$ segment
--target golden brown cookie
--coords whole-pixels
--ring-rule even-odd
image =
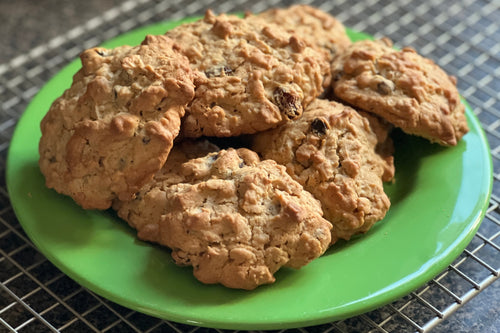
[[[41,123],[42,136],[39,145],[39,164],[48,187],[71,197],[85,209],[105,209],[110,207],[113,199],[130,200],[134,195],[163,165],[180,129],[180,119],[184,113],[184,108],[194,95],[193,75],[186,58],[178,52],[176,44],[166,36],[148,36],[141,45],[134,47],[124,46],[113,49],[95,48],[87,50],[81,54],[82,67],[74,77],[71,87],[55,101]]]
[[[320,54],[300,39],[288,33],[276,25],[266,24],[262,21],[250,21],[239,17],[223,14],[216,16],[208,10],[204,18],[193,23],[185,24],[167,32],[166,35],[176,40],[189,60],[194,71],[198,74],[195,79],[196,91],[194,100],[189,104],[183,123],[182,134],[187,137],[212,136],[225,137],[258,132],[275,127],[279,124],[298,118],[309,103],[323,91],[322,83],[324,77],[330,70],[329,65]]]
[[[138,231],[138,238],[159,243],[172,249],[172,256],[178,265],[192,266],[194,275],[201,282],[210,284],[219,283],[230,288],[253,289],[260,285],[275,282],[274,273],[282,266],[300,268],[324,253],[330,243],[331,224],[323,218],[320,204],[284,171],[283,167],[270,160],[260,161],[256,153],[244,148],[223,150],[190,160],[183,152],[187,149],[175,146],[163,170],[148,184],[142,189],[135,200],[127,202],[116,202],[114,206],[120,216]]]
[[[325,218],[333,224],[332,235],[332,243],[340,238],[348,240],[354,234],[365,232],[376,222],[383,219],[390,206],[390,202],[383,188],[383,181],[390,181],[395,173],[392,154],[392,142],[388,136],[388,127],[373,116],[364,116],[350,107],[334,102],[318,99],[307,108],[301,119],[272,130],[255,134],[253,148],[266,159],[272,159],[286,167],[287,172],[317,199],[321,202]]]
[[[385,39],[377,41],[360,41],[352,44],[343,55],[336,58],[332,65],[332,84],[334,93],[337,98],[362,110],[375,113],[401,129],[407,133],[417,135],[446,146],[455,145],[468,130],[464,106],[461,102],[456,86],[456,79],[448,75],[437,65],[432,61],[417,54],[415,50],[408,48],[397,50],[393,49],[390,41]]]

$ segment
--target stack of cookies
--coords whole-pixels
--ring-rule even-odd
[[[138,238],[168,247],[176,264],[193,267],[194,276],[203,283],[219,283],[230,288],[251,289],[274,282],[274,273],[283,266],[300,268],[320,256],[339,239],[349,240],[353,235],[367,232],[374,223],[383,219],[391,204],[382,184],[394,178],[393,147],[389,132],[394,127],[445,146],[455,145],[468,130],[463,106],[456,88],[456,82],[435,64],[409,48],[394,50],[388,40],[351,42],[342,24],[329,14],[305,5],[297,5],[284,9],[272,9],[256,15],[247,14],[244,18],[207,11],[203,19],[178,26],[161,36],[147,36],[139,46],[124,46],[113,49],[93,48],[81,53],[82,68],[75,74],[71,87],[55,101],[41,123],[40,166],[48,187],[70,197],[84,209],[112,209],[138,232]]]

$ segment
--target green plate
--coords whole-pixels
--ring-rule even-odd
[[[189,268],[176,267],[171,259],[169,250],[136,240],[134,231],[109,211],[83,211],[71,199],[46,188],[37,164],[38,159],[39,123],[51,104],[71,83],[72,76],[80,66],[79,60],[75,60],[53,77],[33,99],[19,122],[11,142],[7,164],[7,184],[13,207],[24,230],[41,252],[61,270],[82,285],[102,296],[129,308],[164,319],[194,325],[230,329],[274,329],[306,326],[328,322],[360,314],[402,297],[427,282],[447,267],[465,248],[478,228],[487,208],[492,184],[492,164],[488,144],[479,122],[468,106],[466,110],[470,131],[456,147],[444,148],[415,137],[396,133],[396,182],[385,187],[392,200],[392,207],[384,220],[376,224],[371,231],[348,242],[338,243],[323,256],[300,270],[282,269],[276,274],[277,283],[250,291],[232,290],[216,285],[204,285],[195,280]],[[139,44],[146,33],[160,35],[180,22],[168,22],[142,28],[123,35],[104,44],[109,47],[125,44]],[[370,38],[366,35],[350,31],[353,39]]]

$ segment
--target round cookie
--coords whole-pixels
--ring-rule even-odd
[[[125,46],[113,49],[95,48],[84,51],[81,55],[82,68],[75,74],[72,85],[52,105],[41,123],[42,136],[39,143],[39,164],[48,187],[70,196],[85,209],[106,209],[110,207],[113,199],[130,200],[134,195],[163,165],[180,129],[180,119],[184,113],[184,108],[194,95],[193,75],[187,59],[180,53],[172,40],[164,36],[147,36],[141,45],[135,47]]]
[[[336,102],[318,99],[307,108],[301,119],[272,130],[256,134],[254,138],[253,149],[267,159],[272,159],[286,167],[288,173],[316,198],[321,202],[325,218],[333,224],[332,235],[332,244],[339,238],[348,240],[354,234],[366,232],[376,222],[383,219],[390,206],[390,202],[383,188],[383,181],[390,181],[394,175],[394,167],[392,153],[392,142],[388,136],[388,127],[373,116],[363,116],[353,109]]]
[[[193,70],[197,73],[195,81],[196,88],[195,97],[188,107],[186,116],[183,120],[182,134],[186,137],[212,136],[225,137],[253,133],[275,127],[279,124],[298,118],[309,103],[323,91],[322,83],[325,75],[330,71],[329,65],[318,52],[308,46],[300,39],[286,32],[278,26],[223,14],[216,16],[208,10],[203,19],[189,24],[184,24],[167,32],[166,35],[178,41],[184,53],[189,59]]]
[[[135,200],[128,202],[117,202],[114,206],[120,216],[138,230],[138,238],[159,243],[172,249],[172,256],[178,265],[192,266],[194,275],[200,281],[208,284],[219,283],[230,288],[253,289],[260,285],[275,282],[274,273],[282,266],[300,268],[321,255],[329,247],[331,224],[323,218],[319,202],[315,199],[287,174],[283,167],[270,160],[260,161],[256,153],[243,148],[237,150],[229,148],[195,159],[184,159],[168,160],[163,171],[150,183],[142,189]],[[171,156],[179,156],[175,146]]]
[[[316,49],[324,55],[326,61],[331,62],[337,55],[341,53],[352,43],[346,32],[344,25],[332,15],[317,8],[307,5],[301,4],[297,4],[286,8],[273,8],[260,13],[254,16],[248,15],[246,19],[261,19],[266,22],[278,25],[289,33],[297,36],[301,38],[310,46]]]
[[[332,85],[335,96],[341,100],[357,107],[362,110],[375,113],[401,129],[407,133],[424,137],[431,141],[447,146],[454,146],[468,131],[465,110],[456,87],[456,79],[448,75],[437,65],[432,61],[417,54],[415,50],[407,47],[397,51],[391,47],[392,43],[386,39],[375,41],[360,41],[352,44],[343,55],[336,58],[332,65]]]

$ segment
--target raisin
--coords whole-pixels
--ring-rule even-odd
[[[205,71],[205,73],[208,78],[215,77],[227,76],[232,75],[232,69],[226,66],[214,66],[216,67],[209,68],[209,69]]]
[[[329,128],[328,123],[323,119],[319,118],[315,118],[311,123],[310,128],[311,132],[315,135],[320,137],[321,136],[325,135],[327,131]]]
[[[274,99],[275,103],[283,114],[289,119],[294,119],[298,117],[302,114],[302,108],[301,101],[299,96],[293,94],[278,86],[274,91]]]
[[[210,162],[215,162],[220,156],[220,152],[215,153],[217,154],[213,154],[209,155],[209,158]]]
[[[119,170],[121,170],[125,169],[127,163],[126,162],[124,158],[120,158],[119,161]]]
[[[148,136],[144,136],[142,139],[142,141],[144,144],[148,144],[151,140],[152,139]]]
[[[332,76],[333,77],[333,81],[337,82],[338,81],[342,78],[343,74],[343,71],[336,71],[338,72],[334,72]]]
[[[324,46],[329,52],[332,59],[337,55],[338,51],[336,46],[334,45],[324,45]]]
[[[377,84],[377,92],[381,94],[382,95],[388,95],[394,90],[392,82],[390,84],[384,81],[382,81]]]

